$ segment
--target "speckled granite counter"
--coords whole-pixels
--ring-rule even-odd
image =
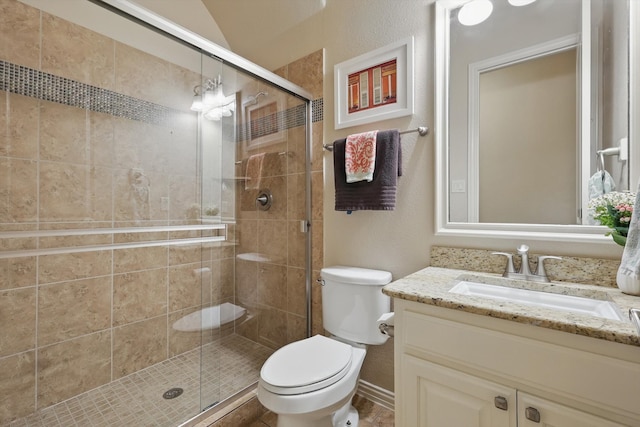
[[[633,325],[628,319],[628,308],[640,308],[640,297],[623,294],[619,289],[600,286],[565,283],[539,283],[508,279],[504,279],[500,275],[434,267],[429,267],[391,283],[383,288],[383,292],[391,297],[507,320],[630,345],[640,346],[640,340]],[[513,302],[506,302],[488,298],[452,293],[448,291],[460,280],[471,280],[476,282],[499,285],[507,281],[513,287],[592,298],[611,301],[617,305],[624,320],[619,321],[545,308],[525,305]]]

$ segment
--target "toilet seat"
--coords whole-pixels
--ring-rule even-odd
[[[327,387],[337,382],[347,374],[352,362],[352,346],[320,335],[315,336],[286,345],[270,356],[264,364],[261,370],[261,381],[264,388],[276,394],[288,395],[308,393]]]

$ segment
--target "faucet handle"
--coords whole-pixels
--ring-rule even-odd
[[[514,273],[516,272],[514,267],[513,258],[513,254],[509,253],[501,252],[492,252],[493,255],[501,255],[507,257],[507,263],[505,271],[503,274],[504,277],[507,277],[510,273]]]
[[[549,280],[546,273],[544,265],[544,260],[549,259],[556,259],[560,260],[563,258],[556,256],[539,256],[538,258],[538,262],[536,270],[534,274],[538,276],[544,277],[547,281]]]
[[[521,244],[517,249],[517,251],[519,255],[528,254],[529,248],[529,246],[524,244]]]

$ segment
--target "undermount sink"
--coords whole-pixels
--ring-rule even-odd
[[[449,292],[465,295],[489,298],[497,300],[513,302],[521,304],[576,313],[614,320],[623,320],[623,319],[614,303],[607,301],[583,297],[538,291],[503,286],[480,283],[463,280],[452,287]]]

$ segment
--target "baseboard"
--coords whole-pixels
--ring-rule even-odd
[[[392,392],[370,383],[362,380],[359,380],[358,388],[356,393],[361,396],[385,408],[393,411],[395,407],[395,394]]]

